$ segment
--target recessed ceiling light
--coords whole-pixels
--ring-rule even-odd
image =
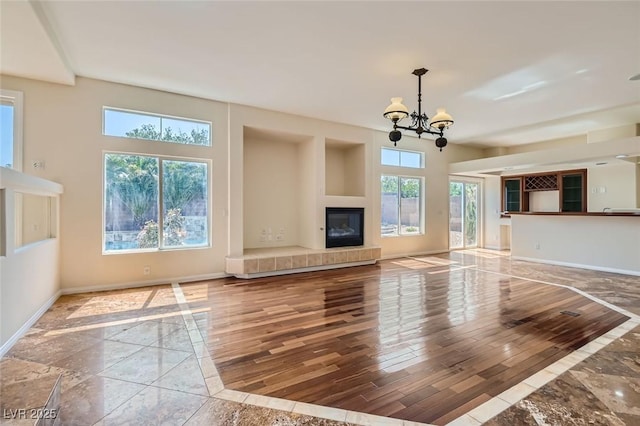
[[[614,157],[617,159],[621,159],[629,157],[625,154],[619,154]]]
[[[630,81],[636,81],[640,80],[640,73],[635,75],[634,75],[630,77],[629,78]]]

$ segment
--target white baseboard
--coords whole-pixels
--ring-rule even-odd
[[[157,279],[142,281],[119,283],[102,285],[86,286],[82,287],[62,288],[62,295],[91,292],[115,290],[161,285],[166,285],[175,282],[179,283],[217,279],[231,276],[223,272],[218,273],[180,277],[175,277],[163,279]]]
[[[0,348],[0,357],[4,356],[19,339],[25,335],[28,331],[38,320],[55,302],[61,295],[63,291],[59,290],[50,298],[27,320]]]
[[[604,272],[608,272],[636,276],[640,276],[640,271],[620,269],[614,268],[604,267],[593,265],[565,262],[542,259],[511,255],[512,260],[520,260],[538,263],[548,264],[562,266],[593,270]]]

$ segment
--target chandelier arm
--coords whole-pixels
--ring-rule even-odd
[[[396,125],[398,124],[394,125],[394,130],[400,129],[405,130],[416,131],[418,127],[406,126]],[[443,136],[443,131],[434,131],[428,128],[423,128],[423,133],[430,133],[428,134]]]

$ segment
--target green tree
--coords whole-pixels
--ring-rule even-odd
[[[106,192],[107,204],[111,205],[121,203],[128,208],[132,215],[134,223],[141,228],[147,220],[155,217],[156,204],[158,187],[158,160],[152,157],[133,155],[107,154],[105,168],[107,185]]]
[[[209,145],[209,132],[207,128],[203,128],[198,130],[192,129],[190,133],[188,133],[181,131],[175,131],[170,127],[166,127],[160,132],[154,124],[144,124],[137,128],[125,133],[126,137],[145,139],[156,140],[196,145]]]
[[[164,218],[164,229],[163,231],[164,245],[173,247],[182,245],[186,236],[185,218],[182,215],[180,209],[169,209]],[[139,248],[157,248],[159,245],[159,235],[158,224],[153,220],[148,220],[137,236],[137,240]]]
[[[142,229],[137,236],[138,248],[158,248],[159,237],[158,228],[158,224],[153,220],[148,220],[144,225]]]
[[[381,179],[381,188],[383,193],[396,193],[397,195],[398,189],[398,177],[394,176],[382,176]]]
[[[163,200],[165,209],[179,209],[184,210],[187,205],[194,199],[205,199],[206,195],[206,164],[200,163],[177,161],[163,161]]]
[[[462,195],[462,188],[463,184],[456,182],[451,182],[450,185],[450,196],[458,196]]]
[[[466,244],[471,245],[477,244],[476,226],[477,220],[477,193],[478,185],[474,184],[465,184],[465,210],[466,238]]]
[[[144,124],[137,128],[125,133],[126,136],[132,138],[148,139],[155,140],[161,140],[161,136],[160,131],[156,130],[156,126],[152,124]]]
[[[401,178],[401,198],[416,198],[419,196],[420,188],[420,183],[419,179],[411,178]]]

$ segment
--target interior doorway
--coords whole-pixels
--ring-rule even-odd
[[[476,182],[458,179],[450,179],[449,200],[450,198],[449,215],[449,245],[450,249],[456,249],[473,248],[479,246],[480,226],[480,210],[479,206],[480,194],[480,183]]]

